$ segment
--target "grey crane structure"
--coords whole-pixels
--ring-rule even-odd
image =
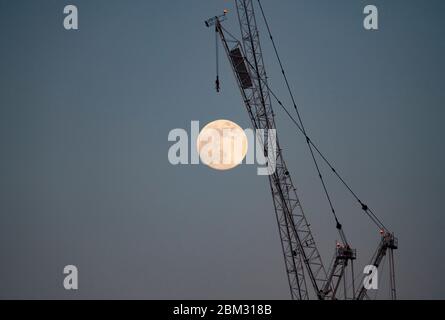
[[[269,140],[268,132],[276,128],[272,103],[273,97],[283,109],[285,107],[269,86],[264,63],[257,25],[253,0],[234,0],[241,32],[241,40],[239,40],[223,27],[222,22],[228,18],[226,9],[222,15],[213,17],[205,21],[206,26],[215,28],[217,40],[219,36],[237,82],[244,103],[254,129],[262,129],[265,134],[261,139],[265,157],[276,169],[268,176],[279,232],[291,297],[296,300],[306,300],[314,297],[318,299],[362,299],[369,298],[364,282],[356,291],[353,264],[356,257],[356,250],[350,247],[343,230],[331,205],[341,240],[337,244],[334,257],[328,271],[324,266],[312,232],[284,159],[277,136]],[[397,248],[397,239],[384,226],[366,205],[361,202],[308,136],[298,113],[299,123],[292,118],[300,131],[304,134],[321,179],[319,168],[314,156],[314,151],[318,153],[359,202],[362,208],[379,227],[382,238],[371,262],[377,269],[388,251],[389,253],[391,299],[396,299],[394,260],[393,250]],[[346,285],[346,276],[348,269],[351,274],[352,284]],[[219,77],[217,73],[216,90],[220,90]],[[338,289],[343,282],[343,296],[339,294]],[[323,181],[321,180],[330,204],[332,204]],[[283,69],[281,68],[293,100],[292,94]],[[267,21],[265,20],[271,41],[273,41]],[[273,43],[277,57],[282,67],[274,41]],[[260,2],[258,1],[264,18],[264,12]]]

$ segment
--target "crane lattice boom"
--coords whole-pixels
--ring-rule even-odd
[[[350,248],[340,224],[331,205],[331,209],[334,214],[337,228],[343,243],[337,243],[335,255],[329,271],[326,271],[302,206],[283,157],[278,138],[269,139],[269,130],[276,128],[271,99],[271,93],[280,106],[284,107],[269,88],[260,42],[254,8],[253,0],[235,0],[241,35],[240,42],[222,27],[221,21],[226,20],[226,9],[223,15],[210,18],[206,22],[206,27],[215,26],[215,31],[220,38],[236,79],[244,103],[254,129],[262,129],[266,136],[260,137],[265,156],[275,169],[269,176],[269,180],[289,285],[292,299],[305,300],[314,296],[320,299],[336,299],[340,281],[344,281],[344,298],[354,298],[363,299],[366,295],[366,290],[363,286],[355,293],[354,283],[353,262],[356,258],[356,250]],[[382,226],[382,239],[372,263],[377,267],[389,248],[392,296],[395,300],[395,287],[393,254],[392,250],[397,248],[397,242],[392,234],[387,231],[367,206],[361,202],[309,138],[304,129],[299,128],[305,136],[310,149],[314,148],[355,197],[361,205],[363,210]],[[349,264],[352,271],[352,297],[347,296],[345,272]],[[216,88],[219,93],[219,79],[217,70]],[[273,42],[269,28],[266,22],[270,37]],[[281,69],[287,83],[287,78]],[[278,54],[273,43],[278,58]]]

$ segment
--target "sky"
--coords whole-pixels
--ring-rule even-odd
[[[0,0],[0,299],[290,299],[268,178],[256,174],[256,166],[242,165],[230,171],[216,171],[204,165],[170,165],[167,155],[172,144],[167,138],[171,129],[182,128],[189,132],[192,119],[203,125],[217,119],[230,119],[246,129],[251,126],[225,55],[220,55],[221,93],[215,93],[215,43],[213,30],[204,27],[204,20],[229,8],[225,27],[238,36],[239,28],[233,1],[217,0],[168,1],[118,0],[29,1]],[[395,254],[398,297],[404,299],[445,299],[443,267],[445,263],[442,235],[445,222],[443,211],[445,153],[443,147],[445,44],[443,15],[445,2],[437,0],[372,0],[379,10],[379,31],[368,31],[363,28],[363,8],[371,2],[358,0],[262,1],[263,6],[308,133],[359,195],[399,239],[399,248]],[[325,264],[330,261],[338,236],[305,142],[275,103],[277,130],[284,155]],[[350,242],[358,251],[357,271],[364,267],[379,243],[379,231],[366,217],[341,184],[322,167],[335,207]],[[257,16],[269,84],[287,106],[290,102],[264,24]],[[79,31],[63,29],[63,7],[71,3],[79,8]],[[79,289],[68,291],[63,288],[64,266],[73,264],[79,270]],[[388,297],[384,284],[377,297]]]

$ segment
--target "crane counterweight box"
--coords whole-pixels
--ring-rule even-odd
[[[245,62],[240,49],[239,48],[235,48],[230,51],[230,56],[232,64],[239,80],[243,89],[247,89],[252,87],[252,80],[247,69]]]

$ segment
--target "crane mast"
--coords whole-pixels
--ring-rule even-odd
[[[343,243],[338,243],[332,264],[327,273],[324,266],[295,187],[282,154],[278,138],[275,134],[275,124],[274,113],[271,102],[271,94],[281,104],[269,87],[263,59],[253,3],[253,0],[235,0],[235,4],[241,32],[241,41],[232,36],[220,23],[226,19],[226,9],[223,15],[213,17],[205,21],[207,27],[215,26],[216,35],[219,36],[237,82],[245,106],[253,127],[257,130],[257,137],[261,142],[261,147],[268,162],[275,170],[269,172],[268,176],[279,233],[289,287],[292,299],[301,300],[306,300],[314,296],[319,299],[337,299],[337,293],[342,279],[344,283],[344,299],[365,299],[367,291],[363,284],[355,293],[353,262],[356,258],[356,251],[350,247],[340,224],[335,215],[336,225]],[[397,239],[375,218],[381,226],[382,238],[372,262],[376,268],[389,250],[391,298],[396,299],[393,250],[397,248]],[[352,297],[347,297],[346,272],[348,265],[352,273]],[[320,155],[351,192],[353,191],[346,184],[322,154]],[[303,128],[303,133],[306,137],[308,143],[320,152],[306,134]],[[366,213],[371,210],[357,198],[353,193]],[[219,79],[217,70],[216,88],[219,93]],[[258,129],[265,133],[264,137],[258,134]]]
[[[238,41],[226,39],[225,33],[217,16],[213,19],[216,30],[220,36],[226,53],[230,61],[252,124],[255,129],[265,129],[266,136],[263,140],[264,154],[267,159],[275,164],[276,170],[269,176],[269,180],[285,263],[292,299],[309,299],[311,294],[306,283],[306,273],[317,298],[324,298],[321,290],[328,278],[312,233],[282,154],[277,136],[275,141],[276,156],[271,152],[272,148],[267,135],[270,129],[275,129],[275,122],[274,117],[258,33],[252,0],[236,0],[236,7],[241,28],[242,44]]]

